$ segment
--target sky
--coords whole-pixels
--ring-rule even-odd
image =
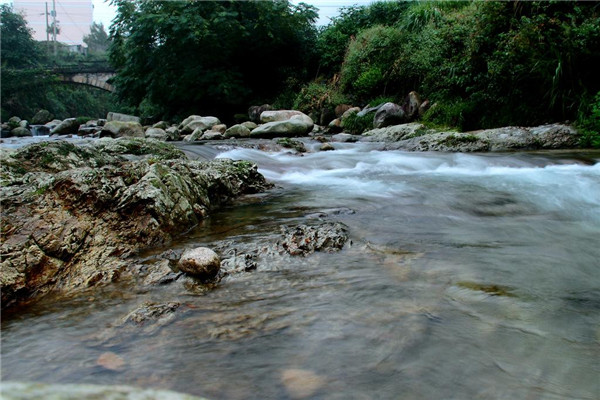
[[[317,25],[321,26],[329,23],[331,17],[338,16],[339,8],[342,7],[357,5],[367,5],[373,2],[373,0],[305,0],[302,2],[316,6],[319,10],[319,18]],[[115,15],[115,9],[109,5],[109,1],[101,0],[92,0],[94,8],[94,21],[103,23],[107,30],[111,22]],[[0,0],[0,4],[12,3],[12,0]],[[292,3],[297,4],[302,0],[291,0]],[[51,0],[47,1],[51,4]]]

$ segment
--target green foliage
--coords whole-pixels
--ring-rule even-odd
[[[224,1],[220,2],[113,0],[112,4],[117,6],[117,16],[111,28],[112,43],[109,52],[110,60],[120,72],[114,81],[120,97],[144,116],[163,118],[193,114],[211,114],[223,117],[226,112],[230,115],[247,108],[249,104],[270,101],[285,88],[285,82],[291,77],[304,82],[314,64],[314,46],[316,31],[313,24],[317,17],[315,8],[302,3],[296,6],[284,0],[274,1]]]
[[[388,86],[396,72],[394,66],[397,54],[401,51],[405,38],[400,30],[392,27],[376,26],[363,31],[350,43],[340,75],[340,86],[344,92],[353,96],[356,102],[364,102],[367,98],[376,96],[380,94],[386,94]]]
[[[3,72],[5,68],[27,68],[36,66],[39,55],[38,47],[31,35],[31,31],[27,26],[25,21],[22,15],[14,13],[9,5],[4,4],[0,6],[0,52]]]
[[[586,93],[596,93],[600,88],[600,76],[594,67],[600,64],[600,4],[584,2],[486,2],[472,1],[450,2],[439,1],[425,2],[409,2],[394,17],[397,21],[391,25],[388,18],[381,26],[364,24],[357,11],[342,16],[322,32],[322,41],[342,32],[342,27],[353,27],[357,30],[347,40],[343,62],[339,64],[341,90],[357,103],[378,95],[402,96],[414,89],[440,107],[428,115],[428,123],[454,126],[466,130],[508,125],[535,125],[551,121],[574,120],[585,101]],[[330,63],[327,57],[321,64]]]
[[[374,113],[369,113],[362,116],[358,116],[358,113],[353,113],[346,117],[343,121],[343,127],[344,131],[353,134],[361,134],[368,130],[373,129],[373,125]]]
[[[406,1],[380,1],[367,6],[359,6],[347,7],[342,9],[339,16],[332,19],[331,23],[320,31],[316,46],[320,59],[320,72],[325,76],[330,77],[339,71],[339,68],[342,64],[352,38],[357,36],[363,30],[377,25],[386,26],[394,26],[400,22],[405,12],[410,7],[410,2]]]
[[[584,105],[584,110],[580,114],[576,125],[582,134],[581,145],[584,147],[600,148],[600,92],[598,92],[590,102]]]

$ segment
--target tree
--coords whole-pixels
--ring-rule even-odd
[[[22,15],[13,12],[9,5],[4,4],[0,6],[0,34],[1,44],[0,48],[2,60],[2,68],[23,68],[36,66],[40,53],[37,45],[32,36],[32,31],[28,27]]]
[[[304,82],[315,61],[312,43],[317,39],[314,24],[318,14],[314,8],[305,4],[291,5],[287,0],[267,1],[224,1],[220,2],[113,0],[112,4],[117,6],[117,16],[111,28],[112,43],[109,52],[109,58],[118,71],[114,81],[120,97],[144,116],[163,117],[185,116],[194,113],[213,114],[221,116],[247,109],[251,102],[269,101],[283,88],[287,77],[294,76]]]
[[[88,52],[91,54],[104,54],[108,49],[110,45],[109,37],[102,23],[98,23],[94,22],[91,26],[89,35],[84,36],[83,41],[88,47]]]

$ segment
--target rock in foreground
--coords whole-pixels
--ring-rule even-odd
[[[198,247],[200,248],[188,249],[183,253],[178,263],[179,270],[191,276],[204,280],[212,279],[216,276],[220,268],[220,258],[213,250],[203,247]]]
[[[115,400],[203,400],[198,397],[166,390],[148,389],[144,389],[121,385],[116,386],[104,385],[76,384],[50,384],[15,382],[4,382],[0,384],[0,391],[4,400],[32,400],[45,399],[78,400],[106,399]]]
[[[126,257],[139,249],[169,241],[172,236],[196,224],[214,207],[243,194],[260,192],[269,186],[255,165],[246,161],[217,160],[210,162],[191,161],[183,158],[183,153],[166,144],[138,139],[105,140],[83,148],[66,142],[47,142],[25,147],[13,152],[2,150],[0,168],[0,194],[3,198],[0,277],[3,308],[18,299],[25,299],[58,288],[66,291],[114,281],[127,271]]]

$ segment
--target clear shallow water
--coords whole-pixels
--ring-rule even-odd
[[[150,288],[130,283],[54,302],[48,300],[2,318],[2,379],[59,382],[121,383],[172,389],[217,399],[276,399],[299,398],[334,399],[597,399],[600,392],[600,154],[553,153],[468,155],[462,154],[379,152],[371,145],[336,145],[339,150],[302,156],[243,149],[190,148],[190,153],[257,161],[260,171],[278,187],[215,214],[171,247],[178,249],[205,244],[223,251],[234,247],[257,248],[276,240],[280,227],[324,219],[346,223],[352,242],[342,252],[289,259],[266,259],[256,271],[229,276],[211,290],[188,290],[178,283]],[[177,301],[183,304],[168,323],[134,329],[121,328],[117,322],[144,301]],[[114,371],[98,366],[98,358],[107,351],[116,354],[125,364]]]

